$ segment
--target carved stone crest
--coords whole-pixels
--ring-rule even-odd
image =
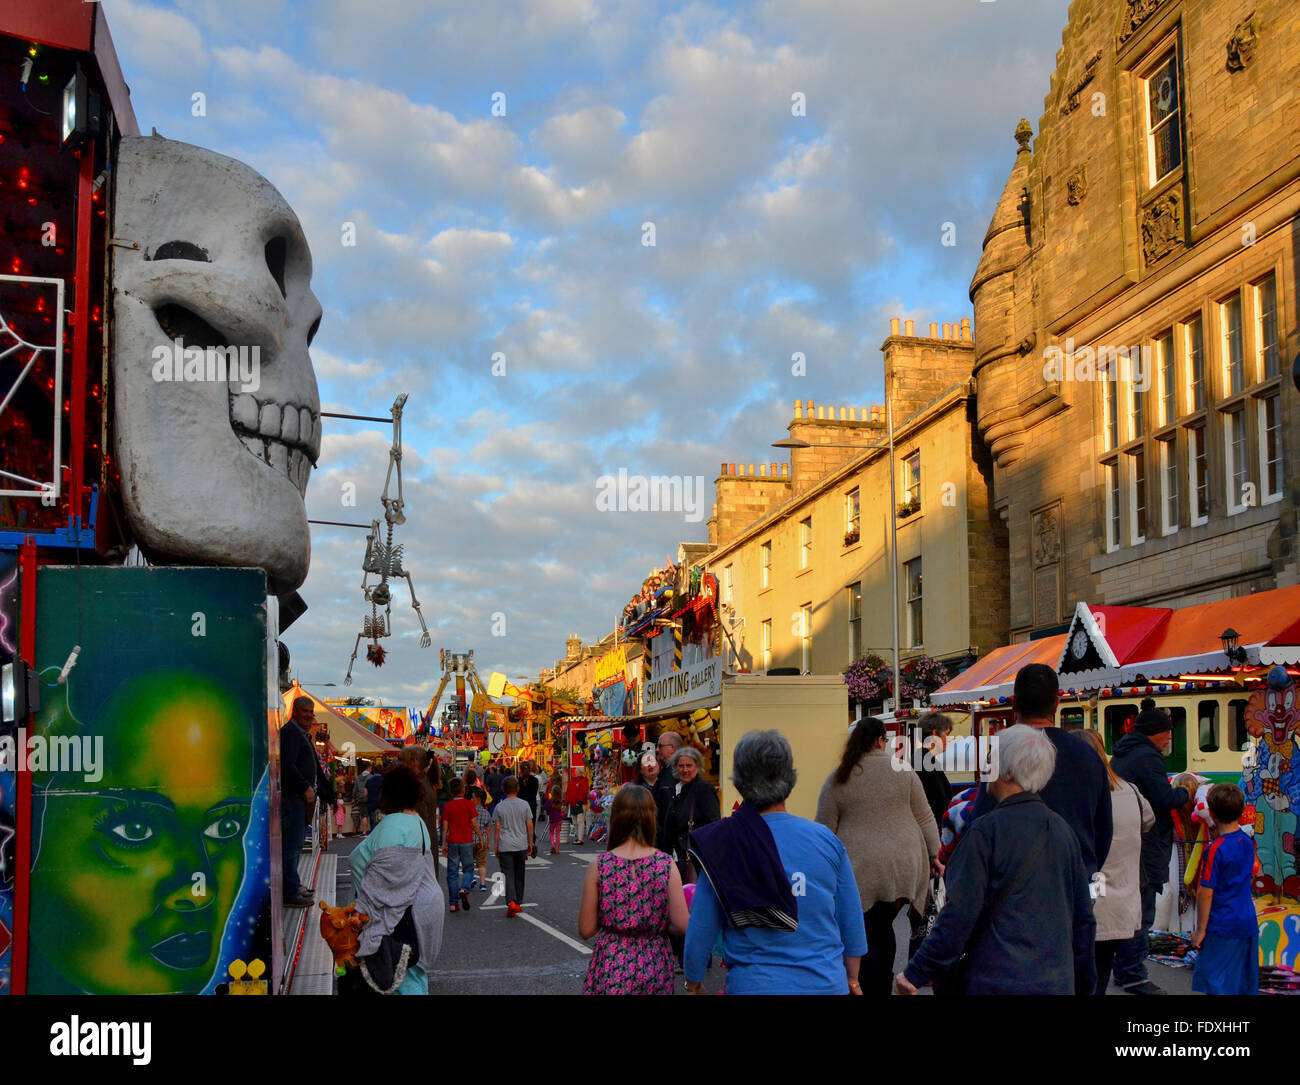
[[[1149,267],[1185,242],[1183,219],[1182,197],[1178,191],[1171,191],[1161,197],[1144,210],[1141,227],[1144,261]]]
[[[1227,71],[1234,72],[1244,70],[1253,59],[1258,39],[1255,20],[1255,12],[1252,11],[1243,21],[1236,26],[1233,36],[1227,43]]]
[[[1127,9],[1123,18],[1119,35],[1119,42],[1121,46],[1140,29],[1145,22],[1159,9],[1164,0],[1126,0]]]
[[[1072,206],[1077,206],[1082,203],[1088,192],[1088,178],[1086,165],[1081,165],[1072,172],[1066,182],[1068,203]]]

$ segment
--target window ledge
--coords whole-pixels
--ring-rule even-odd
[[[1277,510],[1269,505],[1248,508],[1237,514],[1214,518],[1186,529],[1182,529],[1169,535],[1149,540],[1139,545],[1122,547],[1091,558],[1090,571],[1096,573],[1177,549],[1185,545],[1193,545],[1249,528],[1277,520]]]

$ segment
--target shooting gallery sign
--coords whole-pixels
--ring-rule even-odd
[[[688,666],[645,683],[643,693],[643,711],[649,712],[707,698],[719,699],[721,695],[722,679],[722,659],[715,657],[708,660]]]

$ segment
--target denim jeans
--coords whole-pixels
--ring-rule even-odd
[[[473,843],[448,843],[447,848],[447,875],[450,894],[450,903],[456,904],[458,895],[462,891],[466,891],[472,883],[474,876]]]
[[[281,804],[282,890],[283,900],[291,900],[300,894],[301,888],[298,872],[298,863],[306,837],[307,830],[305,801],[302,796],[281,793]]]
[[[1113,962],[1113,978],[1120,987],[1129,987],[1145,982],[1148,978],[1146,960],[1149,950],[1148,935],[1154,921],[1156,906],[1156,897],[1160,887],[1152,885],[1143,885],[1141,892],[1142,916],[1140,929],[1131,937],[1120,944],[1115,951]]]

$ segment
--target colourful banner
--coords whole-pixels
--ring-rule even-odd
[[[627,668],[626,645],[620,645],[599,659],[596,664],[594,682],[597,687],[612,683],[625,681]]]

